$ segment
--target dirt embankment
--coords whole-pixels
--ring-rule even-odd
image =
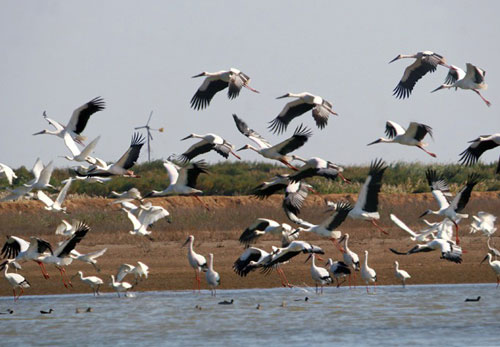
[[[53,234],[61,218],[85,220],[93,229],[76,248],[82,253],[108,248],[107,252],[97,260],[102,272],[98,273],[89,265],[74,261],[66,270],[70,276],[81,270],[86,275],[97,275],[107,282],[122,263],[134,264],[138,260],[150,266],[150,277],[137,286],[136,290],[169,290],[190,289],[193,285],[194,273],[187,261],[186,248],[179,248],[190,233],[196,237],[195,250],[205,256],[213,252],[215,259],[215,270],[221,274],[221,288],[243,288],[280,286],[279,277],[273,273],[267,277],[258,272],[251,273],[245,278],[238,277],[232,270],[232,264],[243,251],[237,240],[242,231],[258,217],[274,219],[280,222],[288,222],[281,208],[281,196],[277,195],[263,201],[248,197],[202,197],[203,205],[192,197],[175,197],[150,199],[156,205],[161,205],[169,210],[173,220],[171,224],[162,219],[151,228],[154,241],[128,234],[131,224],[117,205],[110,204],[113,200],[97,198],[93,199],[71,198],[67,201],[69,215],[45,211],[39,201],[0,203],[0,236],[15,235],[28,239],[32,236],[42,237],[55,245],[61,238]],[[495,275],[487,264],[478,265],[487,252],[486,238],[479,234],[469,234],[469,220],[460,223],[461,245],[465,251],[462,264],[454,264],[441,259],[438,251],[407,256],[397,256],[388,249],[409,250],[414,244],[405,232],[395,226],[389,219],[389,214],[393,213],[417,231],[425,227],[417,218],[425,209],[437,207],[431,194],[392,194],[380,196],[380,223],[389,235],[380,234],[367,222],[347,220],[339,229],[350,234],[350,248],[363,258],[364,249],[370,251],[369,264],[376,270],[379,284],[396,284],[393,267],[394,260],[398,260],[401,268],[411,273],[410,284],[425,283],[466,283],[495,282]],[[68,290],[63,287],[58,271],[53,267],[47,267],[51,277],[48,281],[41,276],[38,264],[32,263],[22,263],[24,269],[19,272],[28,279],[32,286],[26,293],[33,294],[46,294],[76,292],[89,292],[88,288],[77,279],[73,281],[74,288]],[[314,223],[319,223],[326,217],[324,199],[355,201],[356,195],[344,194],[324,196],[310,195],[300,217]],[[464,212],[472,214],[485,210],[497,215],[500,210],[500,192],[473,193],[469,204]],[[310,275],[309,264],[304,264],[305,256],[299,256],[282,267],[291,283],[313,285]],[[330,242],[315,235],[303,233],[300,238],[322,247],[326,251],[325,258],[341,259],[341,254]],[[270,251],[272,245],[278,245],[279,240],[265,235],[254,246]],[[11,289],[7,281],[0,279],[0,295],[11,295]],[[102,291],[110,291],[110,287],[105,285]],[[492,244],[498,243],[498,237],[494,237]],[[202,277],[202,289],[207,287]],[[359,273],[356,284],[361,285]],[[432,222],[440,219],[428,217]]]

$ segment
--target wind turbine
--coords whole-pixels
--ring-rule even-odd
[[[163,132],[164,130],[164,128],[155,129],[150,127],[149,124],[150,121],[152,117],[153,111],[151,111],[147,122],[146,125],[138,127],[135,127],[135,130],[145,128],[147,132],[147,142],[148,158],[148,162],[150,162],[150,139],[152,142],[153,138],[151,134],[151,131],[156,131]]]

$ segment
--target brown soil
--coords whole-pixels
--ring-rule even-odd
[[[203,208],[198,201],[189,197],[152,198],[153,203],[168,208],[173,218],[172,225],[163,220],[152,228],[154,241],[128,234],[131,225],[117,205],[108,205],[113,200],[73,198],[67,201],[69,216],[45,211],[39,201],[0,203],[0,236],[15,235],[28,239],[32,235],[44,238],[54,244],[61,239],[53,233],[61,218],[84,219],[93,229],[76,248],[82,253],[108,248],[107,253],[97,260],[102,270],[98,275],[91,266],[74,261],[66,270],[70,276],[81,270],[86,275],[96,275],[108,282],[110,275],[115,273],[122,263],[134,264],[138,260],[150,266],[150,277],[137,286],[135,290],[178,290],[193,288],[194,272],[187,262],[186,249],[180,247],[190,233],[196,237],[195,250],[205,256],[213,252],[215,259],[215,269],[221,276],[221,289],[235,288],[272,287],[281,285],[278,276],[273,273],[267,276],[256,271],[243,278],[238,277],[232,270],[232,264],[243,251],[237,240],[242,231],[258,217],[271,218],[281,222],[287,222],[280,208],[281,196],[276,195],[263,202],[250,197],[201,197],[208,209]],[[363,258],[363,250],[369,250],[369,265],[377,271],[378,284],[397,284],[393,271],[393,262],[398,259],[401,268],[412,274],[408,284],[441,283],[470,283],[495,282],[495,275],[487,264],[478,265],[487,252],[486,238],[480,234],[469,234],[468,221],[463,221],[460,228],[461,244],[465,252],[462,265],[440,259],[438,251],[407,256],[398,256],[389,251],[389,247],[401,250],[409,250],[414,244],[406,233],[398,228],[389,220],[388,215],[393,213],[417,231],[425,226],[416,219],[426,208],[437,208],[430,194],[381,195],[380,202],[381,224],[390,235],[382,235],[367,222],[347,220],[342,226],[341,230],[350,234],[350,248]],[[89,292],[88,288],[77,279],[73,280],[73,288],[67,289],[62,285],[58,271],[53,267],[47,267],[52,278],[44,280],[36,263],[22,263],[23,268],[19,273],[26,277],[32,286],[24,292],[30,294],[47,294]],[[291,283],[299,285],[313,285],[309,270],[310,264],[303,264],[306,256],[300,255],[282,267]],[[500,210],[499,193],[495,192],[475,193],[465,212],[472,214],[482,210],[497,214]],[[318,224],[325,217],[324,196],[310,196],[301,217]],[[300,238],[322,247],[326,251],[325,258],[340,259],[341,254],[330,242],[315,235],[303,234]],[[267,235],[254,245],[269,251],[272,245],[276,245],[280,242]],[[13,292],[6,280],[0,281],[0,295],[9,295]],[[327,195],[330,200],[346,199],[355,202],[356,195]],[[106,285],[100,291],[111,291],[110,287]],[[207,287],[202,277],[202,289]],[[499,243],[498,237],[494,237],[493,242]],[[357,285],[362,284],[358,274]]]

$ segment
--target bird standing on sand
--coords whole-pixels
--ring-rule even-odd
[[[195,252],[193,248],[194,242],[194,235],[189,235],[185,242],[181,247],[183,247],[188,243],[188,259],[189,263],[195,272],[195,284],[193,290],[194,292],[197,286],[200,293],[201,287],[200,271],[207,272],[208,268],[207,262],[205,257]]]

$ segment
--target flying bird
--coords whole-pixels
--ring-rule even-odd
[[[38,190],[37,194],[37,198],[47,206],[43,206],[46,210],[66,213],[66,207],[62,206],[66,197],[68,191],[72,182],[72,179],[69,179],[63,187],[59,193],[55,201],[54,201],[42,191]]]
[[[11,184],[12,186],[13,180],[17,178],[17,176],[13,170],[8,166],[2,163],[0,163],[0,177],[3,176],[6,178],[10,186]]]
[[[312,110],[312,115],[318,128],[322,129],[327,125],[328,119],[330,114],[339,115],[332,110],[333,105],[328,101],[319,96],[314,95],[307,92],[300,93],[288,93],[276,98],[278,99],[290,97],[296,98],[297,99],[286,104],[285,106],[278,116],[270,122],[269,128],[273,133],[277,133],[279,134],[285,131],[292,120],[310,110]]]
[[[313,157],[307,160],[295,155],[292,155],[293,159],[295,159],[303,162],[305,164],[299,168],[297,172],[289,176],[290,181],[299,181],[310,177],[317,176],[323,177],[334,181],[337,177],[341,177],[342,180],[347,183],[350,183],[350,181],[344,177],[342,173],[345,170],[341,167],[321,158]]]
[[[472,165],[476,163],[482,154],[486,151],[500,146],[500,133],[495,133],[497,134],[478,136],[480,137],[468,142],[472,144],[466,149],[460,153],[461,158],[458,160],[464,165]],[[500,174],[500,157],[499,160],[496,171],[497,174]]]
[[[279,223],[273,220],[268,219],[264,218],[257,218],[252,224],[243,231],[239,238],[239,242],[246,247],[248,247],[253,243],[257,241],[257,239],[266,234],[282,236],[282,247],[286,247],[290,242],[289,236],[293,231],[292,227],[285,223]]]
[[[232,68],[228,71],[208,72],[203,72],[197,75],[193,76],[193,78],[202,77],[206,77],[202,84],[192,98],[190,103],[193,109],[198,110],[208,107],[212,99],[216,93],[228,87],[228,98],[233,99],[237,97],[243,87],[244,87],[256,93],[260,92],[249,86],[250,77],[237,69]]]
[[[497,217],[490,213],[482,211],[478,211],[477,216],[472,216],[473,220],[470,226],[470,233],[474,233],[478,231],[482,231],[485,236],[490,237],[496,232],[497,228],[496,229],[495,224]]]
[[[458,263],[462,263],[462,251],[461,247],[448,240],[439,239],[435,239],[424,244],[418,244],[406,252],[400,252],[394,249],[390,248],[390,251],[398,255],[409,255],[421,252],[428,252],[440,249],[441,254],[441,258],[453,262]]]
[[[194,144],[187,150],[179,156],[179,160],[185,162],[191,160],[198,155],[206,153],[212,150],[216,152],[220,155],[227,159],[230,153],[238,159],[242,159],[238,155],[234,153],[234,146],[221,137],[215,134],[209,133],[201,135],[193,133],[180,140],[180,141],[192,138],[197,138],[201,140]]]

